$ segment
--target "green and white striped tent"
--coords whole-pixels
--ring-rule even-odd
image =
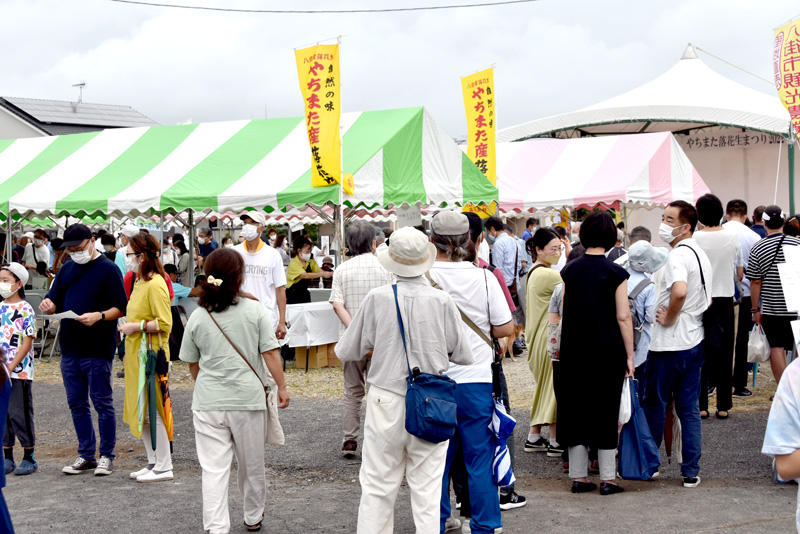
[[[310,152],[303,118],[283,118],[124,129],[32,139],[0,140],[0,214],[26,217],[103,215],[120,217],[189,211],[237,211],[248,208],[272,211],[339,203],[339,186],[316,188],[310,186]],[[355,196],[343,195],[343,204],[349,208],[388,208],[406,203],[435,206],[462,205],[467,202],[487,203],[498,198],[497,191],[422,107],[342,114],[344,170],[354,175]]]

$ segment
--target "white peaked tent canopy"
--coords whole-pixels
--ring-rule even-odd
[[[513,141],[546,136],[571,137],[579,135],[602,135],[667,131],[676,132],[717,125],[737,127],[787,137],[790,131],[790,117],[778,98],[743,86],[717,73],[700,60],[690,43],[680,61],[664,74],[642,86],[600,103],[578,111],[532,121],[498,131],[497,141]]]

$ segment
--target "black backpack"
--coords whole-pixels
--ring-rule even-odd
[[[644,325],[644,320],[638,314],[635,300],[638,296],[648,285],[653,284],[652,280],[646,279],[639,282],[633,290],[628,296],[628,301],[633,324],[634,340],[634,351],[638,346]]]

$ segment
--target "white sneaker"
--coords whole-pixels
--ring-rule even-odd
[[[95,476],[104,476],[111,475],[113,471],[113,462],[111,458],[102,455],[97,464],[97,468],[93,471]]]
[[[446,520],[445,528],[445,532],[451,532],[456,531],[461,532],[461,528],[462,524],[460,520],[452,515]]]
[[[159,473],[157,473],[154,471],[150,471],[136,478],[137,482],[145,483],[166,481],[173,480],[173,473],[171,470]]]
[[[151,468],[148,466],[145,467],[137,471],[130,473],[130,478],[136,480],[138,477],[143,475],[151,471]]]

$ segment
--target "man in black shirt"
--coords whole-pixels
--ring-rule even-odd
[[[83,224],[75,224],[65,230],[63,246],[73,260],[62,267],[40,308],[46,314],[71,311],[79,315],[74,319],[62,319],[60,332],[62,376],[79,443],[78,450],[80,456],[71,464],[61,470],[66,474],[79,474],[94,470],[94,475],[108,475],[112,473],[116,435],[116,418],[113,404],[111,374],[115,347],[117,319],[123,316],[127,303],[121,272],[114,263],[97,251],[90,229]],[[96,460],[96,442],[89,402],[90,396],[98,418],[100,438],[100,460]]]

